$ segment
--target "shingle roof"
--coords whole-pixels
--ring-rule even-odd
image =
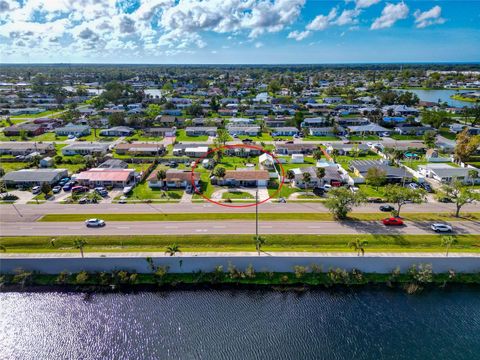
[[[227,170],[225,174],[225,179],[244,180],[269,180],[270,176],[269,177],[269,172],[265,170]]]
[[[42,182],[49,182],[53,180],[60,173],[67,172],[67,169],[22,169],[24,170],[13,171],[6,174],[4,176],[2,179],[6,181],[14,181],[37,182],[35,181]]]

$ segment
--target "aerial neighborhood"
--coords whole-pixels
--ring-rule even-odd
[[[480,73],[423,68],[382,68],[367,71],[360,68],[305,68],[298,66],[287,72],[283,69],[217,68],[210,71],[199,68],[156,68],[152,71],[130,68],[121,73],[93,68],[86,72],[51,71],[47,68],[34,75],[6,67],[0,78],[1,143],[0,150],[1,201],[34,204],[49,202],[72,203],[122,203],[203,202],[207,199],[228,203],[248,202],[258,196],[260,201],[283,202],[325,201],[332,189],[340,187],[362,195],[370,202],[387,202],[387,187],[393,185],[428,194],[428,201],[449,201],[444,187],[471,187],[475,192],[480,190]],[[446,98],[430,101],[417,96],[416,89],[441,89],[455,93]]]

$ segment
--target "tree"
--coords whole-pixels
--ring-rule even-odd
[[[217,167],[216,167],[214,171],[214,175],[219,178],[223,178],[222,179],[225,177],[226,171],[224,167],[219,166]]]
[[[52,189],[50,184],[48,183],[43,183],[41,187],[41,192],[44,194],[45,198],[46,200],[47,198],[47,197],[50,193]]]
[[[401,207],[408,201],[418,204],[425,202],[426,192],[424,189],[413,189],[404,187],[397,185],[388,185],[385,190],[385,197],[386,201],[397,205],[396,216],[400,216]]]
[[[441,239],[441,245],[445,247],[446,248],[446,252],[445,256],[447,256],[448,258],[449,251],[452,245],[454,245],[458,244],[458,240],[453,236],[449,235],[451,236],[442,236]]]
[[[459,217],[460,211],[463,206],[470,203],[480,200],[480,193],[475,192],[474,190],[465,186],[459,181],[456,181],[451,184],[447,184],[443,185],[438,195],[441,198],[445,198],[449,200],[455,204],[456,210],[455,217]]]
[[[470,159],[471,155],[476,152],[480,144],[480,135],[473,136],[468,133],[468,128],[466,128],[457,135],[455,148],[454,151],[454,155],[455,161],[460,162],[466,162]]]
[[[161,169],[157,171],[156,177],[158,181],[164,181],[166,179],[167,175],[166,171],[165,169]]]
[[[217,132],[217,138],[218,142],[224,146],[226,143],[226,142],[230,140],[230,136],[227,130],[225,129],[218,129]]]
[[[472,169],[468,171],[468,176],[471,180],[472,186],[476,185],[475,184],[476,179],[479,177],[479,172],[477,170],[473,169]]]
[[[160,115],[162,110],[160,105],[156,104],[149,104],[146,110],[146,113],[149,118],[154,119],[159,115]]]
[[[436,135],[435,131],[426,131],[423,136],[423,140],[427,148],[433,148],[435,147],[436,139]]]
[[[114,112],[108,118],[110,126],[122,126],[126,124],[125,121],[125,116],[123,112]]]
[[[321,180],[325,177],[326,173],[326,172],[325,168],[321,167],[317,168],[316,169],[316,174],[317,178]]]
[[[166,247],[166,249],[165,253],[169,255],[170,256],[174,256],[177,252],[181,252],[179,245],[176,243],[174,243]]]
[[[286,174],[287,179],[290,180],[290,184],[291,182],[291,181],[295,179],[295,172],[294,174],[293,170],[288,170]]]
[[[367,184],[373,186],[378,191],[379,186],[381,186],[385,184],[387,179],[386,173],[387,172],[382,169],[377,167],[373,167],[369,168],[365,177],[365,179]]]
[[[352,248],[357,252],[357,256],[360,256],[360,252],[364,257],[365,249],[365,248],[368,243],[368,241],[366,240],[362,240],[358,238],[357,237],[354,241],[350,241],[348,244],[348,247]]]
[[[258,253],[259,256],[261,251],[262,246],[266,243],[266,239],[264,237],[257,235],[259,236],[254,236],[254,238],[256,250]]]
[[[84,255],[84,247],[87,243],[87,241],[83,239],[78,239],[74,240],[74,244],[73,242],[75,248],[80,250],[81,256],[83,259]]]
[[[322,157],[323,153],[321,149],[315,149],[313,152],[313,158],[317,161],[319,161]]]
[[[188,115],[195,116],[202,116],[203,114],[203,109],[201,105],[197,104],[193,104],[188,107],[187,106],[186,112]]]
[[[444,125],[452,122],[452,119],[449,117],[447,112],[443,110],[424,110],[421,114],[422,119],[422,123],[430,125],[436,129],[438,130],[439,129]]]
[[[335,162],[336,162],[336,158],[339,154],[339,150],[338,149],[334,149],[331,151],[331,155],[334,161]]]
[[[303,172],[305,173],[302,173],[302,179],[304,183],[304,188],[305,186],[306,193],[308,193],[308,189],[310,181],[311,181],[311,174],[307,172]]]
[[[337,219],[341,220],[347,218],[348,212],[351,211],[353,206],[358,206],[365,202],[366,198],[364,194],[360,191],[356,192],[353,192],[343,187],[330,190],[325,205],[333,215]]]
[[[278,81],[277,80],[273,80],[269,83],[268,87],[268,91],[274,94],[278,92],[281,88],[281,87]]]

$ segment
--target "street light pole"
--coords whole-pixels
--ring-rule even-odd
[[[256,203],[256,240],[258,244],[258,235],[259,237],[258,230],[258,187],[256,190],[256,197],[255,195]]]

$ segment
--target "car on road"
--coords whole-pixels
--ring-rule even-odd
[[[452,232],[452,226],[448,225],[449,224],[439,223],[435,223],[431,225],[431,229],[435,231],[436,232]]]
[[[62,187],[60,186],[56,186],[52,188],[52,192],[55,193],[59,193],[62,189]]]
[[[402,219],[397,217],[389,217],[391,218],[386,218],[382,220],[383,224],[387,226],[400,226],[404,225],[404,223]]]
[[[33,187],[32,188],[32,194],[39,194],[41,191],[41,187],[39,186],[35,186]]]
[[[394,207],[390,205],[381,205],[379,208],[380,211],[385,212],[390,212],[394,210]]]
[[[85,221],[86,226],[89,227],[102,227],[106,225],[105,221],[101,219],[93,218]]]

